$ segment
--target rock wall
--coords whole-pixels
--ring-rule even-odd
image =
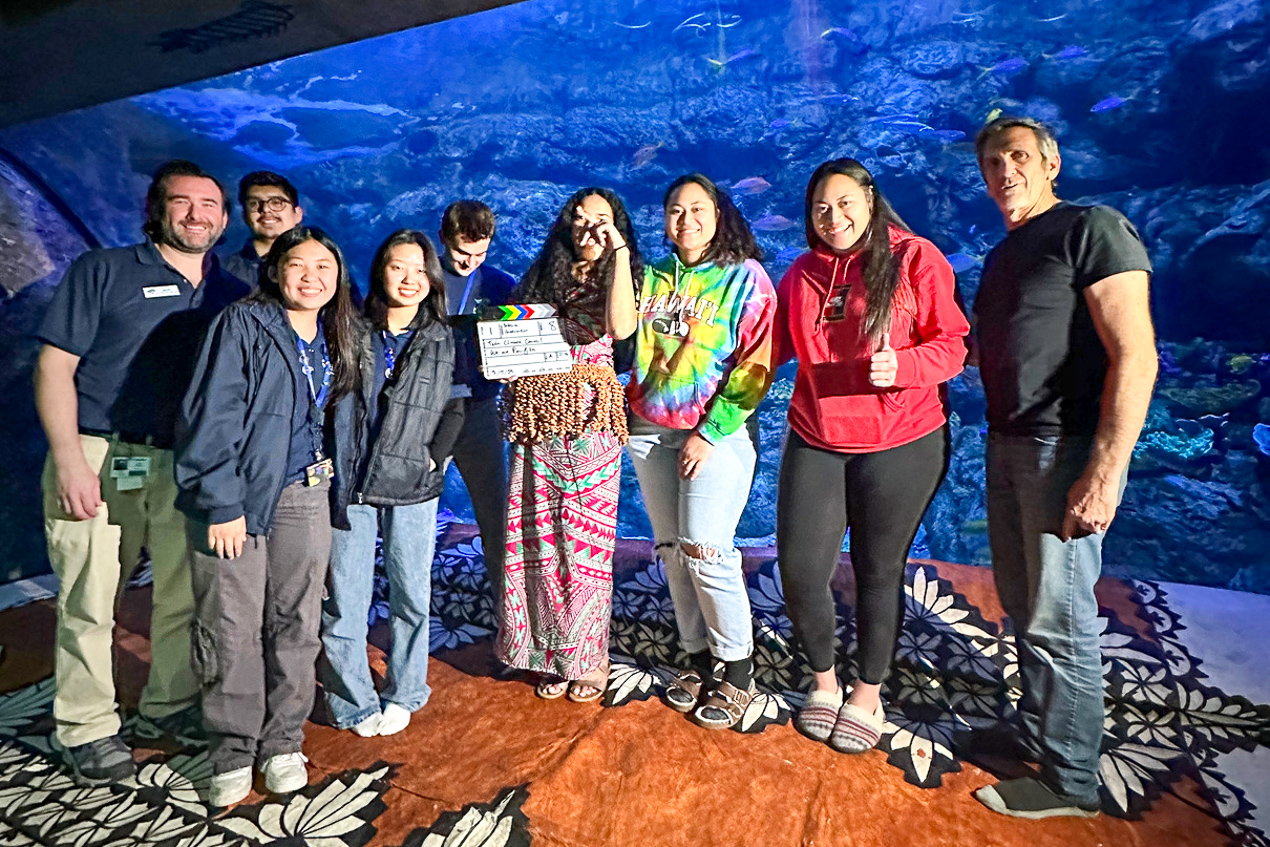
[[[849,6],[800,0],[791,3],[534,0],[501,10],[297,58],[0,132],[0,147],[22,159],[107,245],[132,241],[139,227],[146,175],[166,157],[187,156],[231,180],[260,166],[287,172],[300,188],[308,217],[341,240],[361,280],[378,240],[401,225],[435,231],[444,205],[461,196],[481,197],[498,210],[501,225],[490,260],[516,274],[528,266],[563,199],[582,183],[614,186],[629,205],[645,254],[662,254],[660,195],[679,173],[699,169],[736,189],[738,204],[755,226],[776,280],[802,248],[802,199],[807,175],[823,159],[847,154],[863,160],[908,223],[956,258],[962,295],[973,303],[981,259],[1004,232],[983,192],[970,139],[995,110],[1038,117],[1055,128],[1063,149],[1061,196],[1113,204],[1139,226],[1156,265],[1153,300],[1164,368],[1122,513],[1107,541],[1107,570],[1119,574],[1270,591],[1270,438],[1258,442],[1255,428],[1270,421],[1270,329],[1262,303],[1270,272],[1270,14],[1257,0],[1212,3],[1073,0],[1065,5],[868,2]],[[954,561],[987,562],[983,486],[983,398],[974,370],[951,382],[953,463],[919,536],[919,551]],[[26,403],[30,343],[20,338],[38,314],[40,285],[66,263],[57,238],[21,223],[33,215],[10,196],[20,192],[7,177],[0,198],[0,236],[19,243],[5,252],[6,290],[33,289],[6,302],[0,320],[15,351],[4,371],[14,398]],[[788,373],[760,411],[762,459],[739,536],[770,538]],[[632,474],[626,474],[621,522],[624,534],[647,533]],[[17,509],[4,537],[24,536],[36,494],[27,486]],[[38,454],[40,438],[30,417],[13,423],[14,439]],[[238,222],[226,241],[232,250],[246,234]],[[461,493],[454,484],[447,501],[462,515]]]

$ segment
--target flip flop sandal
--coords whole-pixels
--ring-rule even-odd
[[[876,746],[881,737],[885,716],[883,708],[880,702],[873,715],[849,703],[844,703],[840,711],[828,741],[829,746],[840,752],[853,754],[866,752]]]
[[[567,698],[571,701],[577,703],[591,703],[599,701],[604,695],[607,687],[609,669],[606,665],[600,678],[584,678],[569,682],[567,690]]]
[[[817,690],[809,693],[802,709],[798,711],[794,719],[794,726],[797,731],[811,739],[822,743],[828,741],[836,724],[843,702],[844,692],[840,687],[835,693]]]
[[[665,700],[668,706],[677,712],[684,713],[690,712],[698,705],[703,685],[702,679],[698,672],[694,670],[677,672],[667,686],[665,693]]]
[[[747,690],[742,690],[725,681],[719,683],[705,698],[692,714],[692,719],[699,725],[708,729],[729,729],[741,720],[749,704],[757,692],[752,679]]]
[[[549,675],[542,675],[535,688],[535,692],[538,697],[545,700],[555,700],[565,696],[569,688],[568,681],[560,677]]]

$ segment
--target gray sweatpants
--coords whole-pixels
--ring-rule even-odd
[[[273,527],[267,536],[247,535],[242,556],[228,561],[215,556],[207,547],[207,525],[191,521],[188,526],[195,607],[192,644],[193,663],[202,685],[204,721],[210,737],[209,756],[216,774],[263,762],[275,755],[301,751],[304,723],[312,709],[315,687],[315,664],[319,649],[320,609],[331,544],[328,482],[311,488],[299,483],[286,487],[280,496]]]

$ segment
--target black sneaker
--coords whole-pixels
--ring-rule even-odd
[[[160,717],[152,717],[138,713],[132,729],[137,739],[157,740],[169,737],[186,746],[205,746],[209,740],[203,721],[203,713],[200,705],[194,704],[174,713]]]
[[[991,810],[1009,816],[1027,819],[1038,819],[1062,816],[1092,818],[1099,814],[1100,804],[1096,801],[1082,801],[1072,797],[1055,793],[1035,778],[1029,777],[998,782],[994,785],[984,787],[973,792],[973,796]]]
[[[1039,763],[1043,757],[1039,748],[1026,734],[1012,724],[998,723],[984,729],[958,733],[954,736],[952,748],[955,756],[959,759],[976,763],[982,757],[996,757],[1013,761]]]
[[[53,740],[53,747],[59,751],[64,763],[71,771],[75,782],[82,786],[103,785],[123,781],[135,775],[137,770],[131,750],[118,734],[80,745],[65,747]]]

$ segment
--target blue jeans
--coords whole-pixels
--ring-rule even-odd
[[[423,503],[390,507],[350,505],[347,512],[351,530],[334,530],[328,582],[328,597],[322,608],[322,640],[327,661],[323,676],[326,700],[336,728],[348,728],[381,711],[381,696],[376,693],[368,665],[367,649],[368,619],[372,598],[376,538],[382,529],[384,566],[389,583],[389,619],[392,643],[387,662],[387,681],[382,694],[383,704],[394,703],[413,713],[424,705],[431,694],[426,680],[429,654],[429,618],[432,563],[435,547],[438,498]]]
[[[1067,505],[1067,493],[1088,464],[1092,441],[1088,438],[1007,436],[993,433],[989,436],[987,452],[987,505],[994,578],[1002,606],[1014,624],[1023,694],[1019,707],[1025,730],[1043,751],[1041,778],[1054,791],[1085,801],[1098,800],[1097,776],[1104,719],[1103,683],[1100,646],[1101,627],[1094,587],[1101,570],[1102,534],[1093,534],[1063,542],[1060,536]]]
[[[740,552],[733,546],[735,531],[749,494],[756,458],[755,448],[745,427],[718,442],[695,481],[678,478],[678,452],[692,431],[667,429],[633,417],[628,448],[655,537],[655,546],[665,566],[669,591],[673,603],[681,647],[690,654],[708,649],[714,658],[728,662],[748,658],[753,651],[753,625]],[[703,557],[690,556],[685,545],[710,554]]]

